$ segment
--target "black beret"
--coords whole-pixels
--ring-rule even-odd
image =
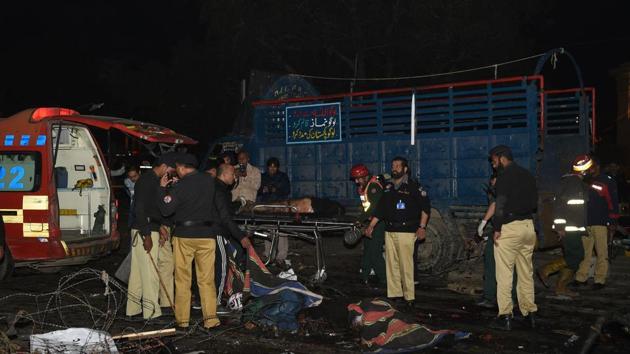
[[[176,163],[181,164],[190,165],[196,167],[198,164],[197,158],[194,155],[187,153],[183,154],[179,154],[176,159]]]
[[[156,164],[154,165],[158,166],[162,164],[165,164],[170,167],[175,168],[176,162],[176,158],[178,154],[174,152],[169,152],[162,155],[158,158]]]

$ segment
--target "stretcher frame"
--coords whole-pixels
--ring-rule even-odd
[[[323,237],[323,232],[344,232],[349,230],[358,231],[361,227],[356,221],[320,218],[313,214],[302,214],[293,206],[260,204],[253,207],[250,212],[238,214],[233,219],[244,232],[257,238],[271,241],[271,247],[270,254],[264,260],[265,266],[271,262],[277,252],[279,237],[289,237],[303,240],[313,243],[315,248],[315,262],[317,269],[316,273],[310,279],[313,284],[322,284],[327,278]],[[280,214],[257,214],[255,210],[264,208],[288,210],[292,213]]]

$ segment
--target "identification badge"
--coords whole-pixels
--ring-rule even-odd
[[[402,210],[406,209],[406,204],[400,200],[399,201],[396,205],[396,209],[398,210]]]

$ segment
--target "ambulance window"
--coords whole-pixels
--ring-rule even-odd
[[[20,191],[27,192],[36,190],[39,186],[39,182],[41,179],[41,172],[40,153],[36,152],[0,152],[0,192],[11,192]]]

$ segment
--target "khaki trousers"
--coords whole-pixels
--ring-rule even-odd
[[[165,289],[160,286],[159,301],[161,307],[170,307],[169,299],[174,302],[174,262],[172,244],[172,239],[170,236],[168,241],[162,246],[159,246],[158,253],[158,258],[156,261],[159,273],[165,288]],[[154,244],[155,248],[158,244]]]
[[[176,292],[175,301],[175,314],[176,322],[179,327],[188,327],[190,321],[192,261],[195,260],[195,267],[202,309],[204,323],[202,324],[206,328],[212,328],[221,324],[216,314],[217,300],[215,281],[215,254],[216,240],[208,238],[186,238],[173,236],[173,251],[175,263],[175,288]]]
[[[520,311],[525,316],[532,312],[536,312],[535,295],[533,277],[532,255],[536,242],[536,236],[532,220],[518,220],[502,225],[500,238],[495,243],[495,259],[497,286],[497,299],[499,315],[511,315],[513,311],[512,293],[513,273],[516,267],[517,281],[516,290]]]
[[[128,284],[128,288],[126,312],[126,316],[133,316],[142,312],[145,319],[160,317],[162,313],[158,301],[160,289],[158,274],[155,269],[148,254],[143,247],[143,242],[138,230],[131,229],[132,241],[130,274]],[[159,263],[160,252],[158,232],[152,232],[150,236],[153,242],[153,246],[150,253],[156,263]]]
[[[415,299],[414,268],[414,261],[413,257],[416,238],[415,233],[393,232],[385,232],[385,257],[386,265],[387,295],[389,298],[400,297],[404,297],[405,300],[410,301]]]
[[[601,284],[605,284],[608,272],[608,246],[607,242],[608,232],[606,226],[587,226],[587,236],[582,236],[582,242],[584,249],[584,258],[580,264],[576,276],[576,280],[582,282],[587,281],[592,261],[593,250],[594,248],[597,256],[595,266],[594,279],[595,283]]]

